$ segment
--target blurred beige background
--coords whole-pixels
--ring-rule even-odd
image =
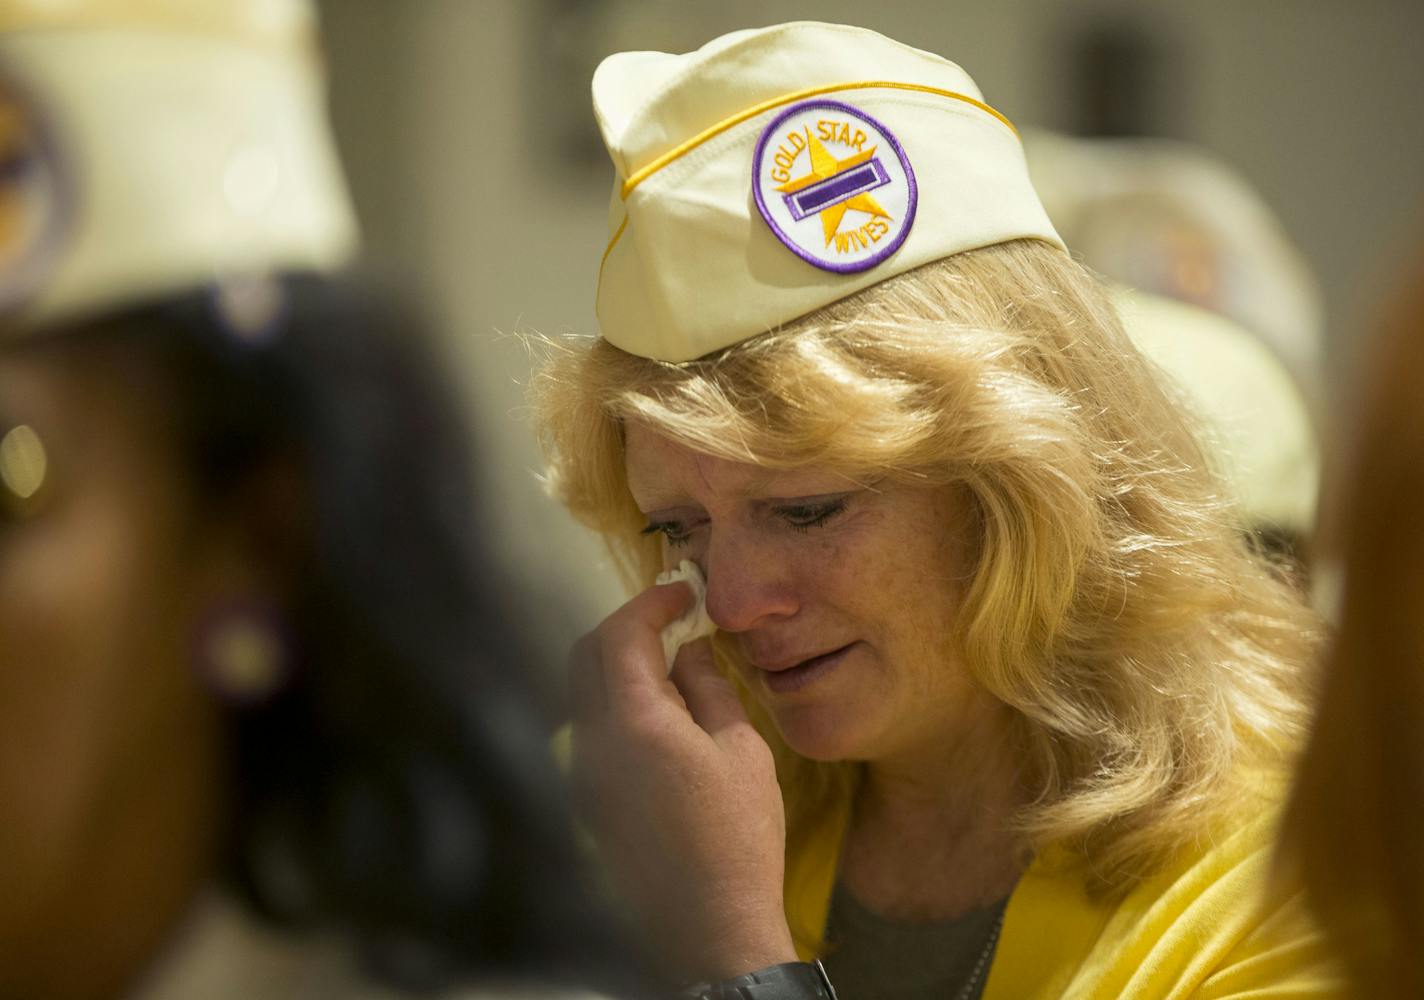
[[[539,637],[552,657],[623,598],[597,544],[542,495],[536,476],[540,461],[521,398],[529,363],[515,331],[594,333],[593,292],[597,262],[607,237],[605,222],[611,171],[597,144],[589,110],[588,78],[601,56],[624,48],[687,50],[724,31],[800,18],[857,22],[958,61],[976,78],[989,101],[1019,124],[1082,130],[1091,92],[1082,67],[1096,55],[1118,67],[1099,99],[1101,115],[1125,114],[1159,134],[1200,143],[1236,167],[1262,194],[1313,267],[1325,293],[1330,388],[1338,394],[1378,304],[1424,241],[1424,59],[1424,4],[1413,0],[1197,0],[1191,4],[1130,0],[937,2],[582,0],[326,0],[322,4],[334,117],[366,235],[370,265],[417,295],[437,323],[472,402],[483,445],[491,520],[507,558],[525,568],[548,601],[551,619]]]

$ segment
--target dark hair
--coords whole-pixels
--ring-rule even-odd
[[[471,444],[462,412],[406,313],[352,285],[293,275],[256,288],[262,310],[244,318],[225,292],[201,291],[112,314],[65,333],[68,343],[99,342],[156,369],[174,395],[174,427],[201,501],[216,506],[240,503],[252,481],[277,462],[298,468],[304,509],[303,543],[285,553],[296,668],[279,694],[261,704],[230,707],[235,794],[230,823],[231,881],[260,914],[279,923],[338,928],[353,935],[377,974],[406,988],[435,987],[475,976],[526,977],[628,993],[632,968],[613,923],[595,904],[578,856],[562,783],[550,756],[551,719],[537,696],[543,671],[525,637],[534,624],[512,578],[490,556],[480,526]]]

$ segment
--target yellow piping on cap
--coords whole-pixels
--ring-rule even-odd
[[[625,212],[622,221],[610,239],[602,255],[598,273],[595,308],[597,308],[598,297],[601,296],[602,278],[607,259],[626,228],[629,220],[629,215]]]
[[[856,89],[882,88],[927,93],[960,101],[983,110],[1004,124],[1017,137],[1017,131],[1007,117],[988,105],[974,98],[956,92],[924,85],[886,81],[861,81],[827,85],[794,92],[760,103],[714,125],[658,157],[650,163],[632,174],[623,185],[620,197],[624,199],[645,179],[717,135],[763,112],[791,102],[823,94]],[[621,233],[621,228],[608,246],[609,251]]]

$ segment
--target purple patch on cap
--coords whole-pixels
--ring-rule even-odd
[[[914,220],[918,194],[913,170],[901,145],[882,123],[855,107],[839,101],[808,100],[785,109],[762,131],[754,152],[752,186],[758,210],[777,239],[800,258],[818,268],[836,273],[855,273],[877,266],[902,246]]]
[[[891,182],[889,176],[878,157],[861,166],[851,168],[827,180],[816,183],[810,187],[792,194],[784,195],[794,219],[800,221],[810,214],[850,199],[856,195]]]
[[[8,69],[0,75],[0,180],[0,255],[6,262],[0,270],[0,314],[13,314],[36,297],[51,277],[73,232],[75,200],[74,180],[61,157],[47,119],[23,82],[8,75]]]

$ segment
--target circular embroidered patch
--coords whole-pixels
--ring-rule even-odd
[[[54,268],[69,222],[72,207],[68,179],[62,171],[49,133],[29,96],[9,78],[0,74],[0,312],[10,312],[29,300]]]
[[[872,268],[895,252],[905,241],[915,217],[917,190],[913,170],[900,144],[879,121],[846,103],[828,100],[810,100],[793,105],[774,119],[761,134],[753,158],[753,194],[760,213],[776,237],[793,252],[817,268],[848,274]]]

